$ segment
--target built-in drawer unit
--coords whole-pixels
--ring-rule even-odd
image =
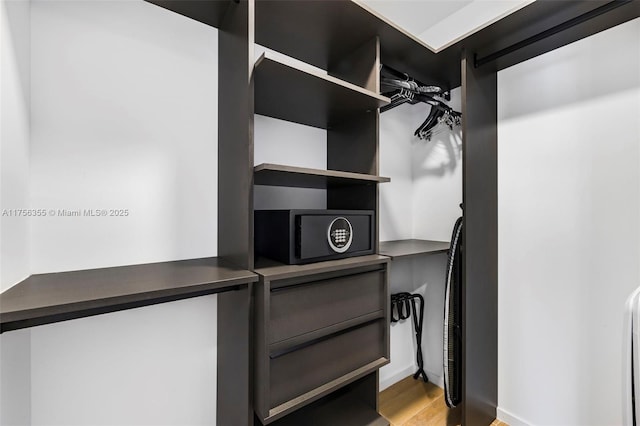
[[[254,409],[261,422],[266,425],[364,377],[373,374],[389,361],[389,321],[388,258],[376,254],[304,265],[269,264],[255,269],[260,281],[254,286]]]
[[[276,343],[325,328],[346,323],[350,321],[357,322],[364,320],[382,317],[386,301],[385,296],[385,270],[378,270],[333,278],[277,287],[271,286],[271,294],[269,343]]]
[[[385,357],[385,334],[386,322],[381,319],[322,338],[317,341],[308,343],[284,353],[277,353],[270,355],[270,408],[274,408],[285,402],[293,399],[379,359]]]

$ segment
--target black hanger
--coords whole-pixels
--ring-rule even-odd
[[[421,103],[428,103],[431,107],[429,114],[422,124],[415,130],[414,135],[422,139],[430,140],[436,134],[461,124],[461,113],[454,110],[442,101],[449,100],[449,92],[444,92],[439,86],[426,85],[411,78],[408,74],[400,72],[381,63],[380,69],[381,87],[392,90],[381,90],[382,94],[390,98],[390,103],[380,108],[381,113],[406,103],[412,104]]]

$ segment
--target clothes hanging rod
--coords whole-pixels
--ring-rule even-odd
[[[481,66],[494,61],[501,57],[523,48],[534,43],[587,21],[621,6],[632,2],[634,0],[615,0],[576,17],[539,33],[533,36],[502,49],[486,56],[478,58],[476,53],[474,56],[474,67],[477,68]]]

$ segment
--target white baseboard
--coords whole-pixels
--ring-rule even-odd
[[[402,369],[388,377],[384,378],[380,377],[380,383],[379,387],[381,391],[400,381],[409,376],[413,375],[417,371],[417,366],[413,365],[414,366],[409,366]],[[436,374],[432,372],[426,371],[428,378],[430,383],[432,383],[441,388],[444,388],[444,382],[443,378]]]
[[[387,388],[405,378],[413,374],[418,367],[411,365],[413,366],[408,366],[400,370],[388,377],[384,378],[380,377],[380,383],[379,387],[380,391],[381,391]]]
[[[532,425],[519,417],[499,407],[497,409],[497,419],[511,426],[529,426]]]
[[[429,381],[439,387],[443,389],[444,389],[444,378],[440,376],[433,372],[427,371],[426,371]]]

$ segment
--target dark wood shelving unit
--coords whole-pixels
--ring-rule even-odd
[[[213,258],[31,276],[0,296],[1,331],[5,331],[218,292],[218,361],[217,424],[244,426],[270,423],[280,426],[307,424],[310,418],[317,425],[376,426],[389,425],[377,412],[378,369],[389,361],[389,307],[388,264],[392,258],[446,252],[449,243],[411,240],[378,244],[376,223],[376,252],[391,256],[372,255],[306,265],[285,265],[254,259],[253,185],[269,185],[326,188],[328,209],[374,210],[378,221],[379,203],[378,185],[387,179],[379,176],[379,108],[390,100],[380,95],[379,67],[382,63],[407,73],[424,83],[448,88],[462,87],[463,139],[464,260],[462,294],[463,377],[462,424],[489,424],[495,417],[497,399],[497,71],[640,16],[640,1],[537,1],[438,52],[357,1],[207,0],[146,0],[151,3],[219,29],[218,188],[218,258]],[[264,115],[327,130],[327,171],[272,165],[254,166],[253,114]],[[256,43],[325,70],[327,74],[268,53],[254,63],[254,47]],[[281,312],[298,315],[293,321],[282,320]],[[303,365],[304,371],[289,372]]]
[[[262,45],[296,58],[330,72],[346,57],[376,37],[380,38],[380,59],[385,64],[404,71],[424,82],[450,88],[457,87],[459,83],[459,57],[446,63],[422,41],[361,3],[353,1],[301,1],[285,2],[277,0],[261,0],[256,2],[255,18],[256,22],[256,42]],[[288,19],[283,21],[282,17],[287,15]]]
[[[257,276],[251,272],[237,268],[217,258],[198,259],[55,273],[33,275],[6,291],[0,295],[0,312],[1,332],[122,310],[236,289],[243,285],[257,281]]]
[[[383,255],[388,256],[392,259],[421,255],[444,253],[448,252],[450,247],[450,242],[413,239],[408,239],[406,240],[400,240],[380,242],[380,254]]]
[[[325,401],[318,401],[330,394],[336,389],[348,385],[369,375],[388,363],[387,359],[381,358],[305,394],[293,401],[289,401],[275,408],[271,412],[267,422],[275,426],[298,426],[307,424],[333,426],[337,425],[352,426],[381,426],[390,424],[369,404],[365,404],[357,398],[349,395],[340,395],[335,398],[329,398]],[[300,409],[293,414],[285,415],[294,412],[293,408]]]
[[[306,69],[297,66],[295,62],[274,56],[266,51],[256,62],[254,72],[255,94],[255,113],[318,128],[327,129],[333,124],[347,119],[355,113],[374,110],[390,102],[390,99],[371,91],[335,77],[317,71],[311,68]]]
[[[255,35],[264,23],[256,16],[264,4],[250,0],[230,3],[220,26],[219,41],[220,62],[219,81],[219,247],[220,255],[259,274],[259,279],[252,289],[253,300],[251,353],[253,378],[240,380],[247,388],[235,385],[238,395],[217,403],[226,410],[217,417],[220,424],[268,424],[293,414],[319,399],[346,388],[351,398],[364,397],[364,407],[355,411],[377,411],[378,368],[389,362],[389,318],[388,257],[374,255],[303,265],[284,265],[254,257],[253,191],[255,185],[326,188],[327,208],[334,210],[378,210],[378,184],[389,180],[378,175],[378,108],[391,100],[379,94],[379,41],[376,35],[341,55],[325,72],[290,58],[267,52],[253,63]],[[254,113],[327,130],[327,171],[281,165],[265,164],[254,167]],[[307,33],[296,34],[300,46],[313,51],[324,46],[304,41]],[[228,359],[229,372],[243,367],[248,358]],[[288,12],[278,18],[287,22],[296,17]],[[346,413],[335,413],[337,425]],[[242,389],[251,389],[252,403]],[[377,221],[373,233],[377,250]],[[285,2],[295,9],[298,2]],[[304,61],[304,57],[293,54],[293,58]],[[233,380],[228,373],[223,382]],[[249,406],[249,417],[242,410]]]
[[[272,164],[261,164],[254,167],[254,185],[298,187],[325,189],[330,187],[360,185],[372,185],[391,181],[386,177],[331,170],[324,170]]]
[[[266,259],[258,259],[255,271],[260,277],[254,291],[255,303],[254,331],[255,335],[254,358],[254,377],[256,389],[254,408],[262,424],[269,424],[306,406],[314,401],[339,390],[357,380],[369,375],[369,387],[359,388],[356,393],[377,393],[377,370],[389,362],[389,294],[387,269],[390,258],[378,255],[369,255],[302,265],[287,265]],[[367,410],[377,411],[377,399],[368,405]],[[338,420],[344,413],[334,413]],[[335,424],[345,424],[339,420]]]
[[[275,426],[297,426],[309,424],[309,419],[313,419],[313,426],[389,426],[390,423],[375,410],[360,400],[346,395],[339,395],[336,397],[329,397],[322,399],[279,421],[272,423]]]

